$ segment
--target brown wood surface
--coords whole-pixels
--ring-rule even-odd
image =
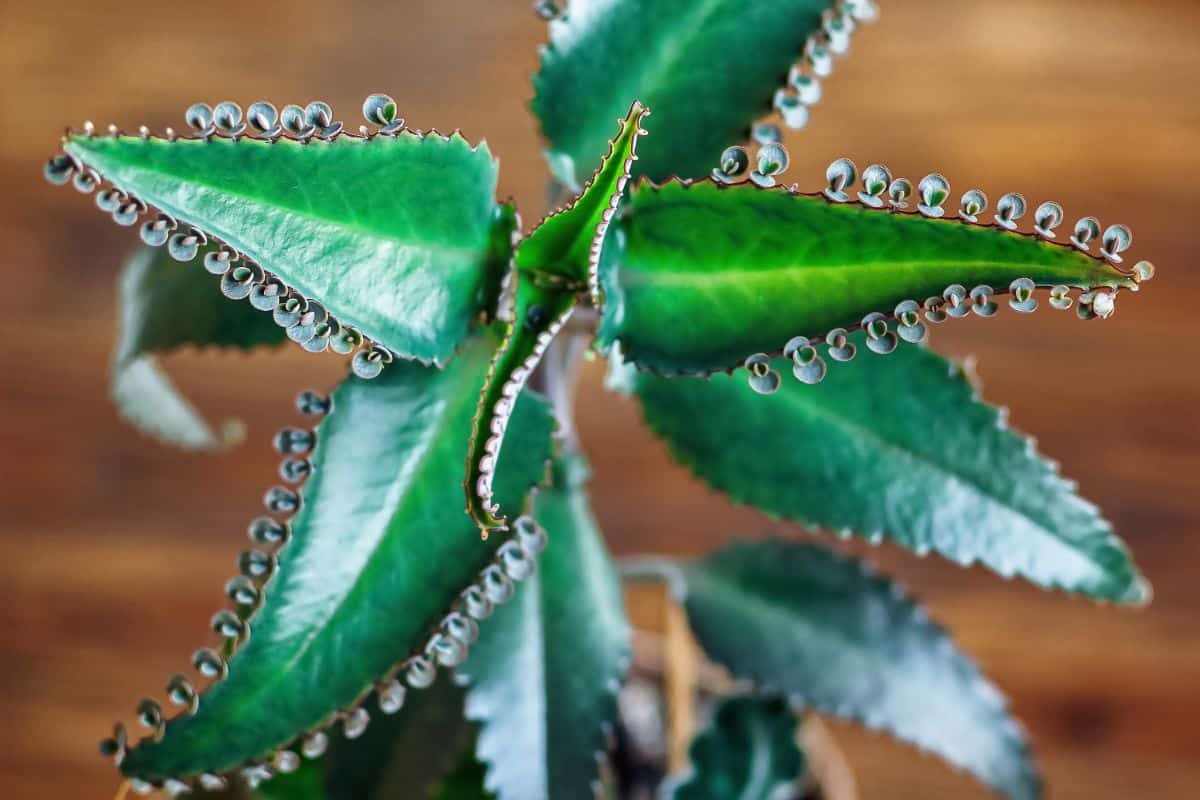
[[[113,769],[95,756],[95,741],[145,693],[156,693],[202,641],[261,495],[276,473],[268,435],[294,417],[289,399],[300,388],[331,386],[345,366],[290,350],[276,358],[182,354],[170,366],[206,408],[247,419],[250,443],[229,455],[194,458],[130,434],[106,399],[106,372],[114,325],[114,280],[119,259],[137,237],[97,214],[90,200],[42,183],[40,169],[66,123],[181,125],[183,108],[194,99],[293,102],[325,98],[350,122],[367,92],[388,90],[412,124],[485,135],[502,160],[502,191],[517,196],[529,222],[540,216],[544,175],[537,129],[524,107],[543,29],[524,1],[132,4],[6,1],[0,4],[0,261],[0,311],[7,346],[0,348],[0,520],[0,798],[109,798],[117,785]],[[1036,742],[1056,799],[1200,797],[1200,539],[1196,535],[1200,335],[1197,331],[1196,187],[1200,181],[1200,3],[1152,1],[885,2],[881,23],[856,35],[852,57],[839,66],[808,131],[791,135],[792,179],[814,188],[832,157],[881,162],[912,178],[942,170],[956,186],[1061,200],[1071,218],[1087,213],[1134,226],[1136,254],[1155,260],[1160,275],[1140,297],[1124,296],[1114,320],[1086,325],[1050,311],[942,326],[934,342],[947,353],[977,355],[989,399],[1009,405],[1014,424],[1031,432],[1111,517],[1157,588],[1156,603],[1142,612],[1108,608],[894,550],[858,547],[909,582],[1010,696]],[[599,391],[599,367],[592,367],[581,406],[583,437],[593,450],[597,512],[616,551],[699,552],[734,534],[771,530],[762,516],[727,504],[674,467],[643,430],[633,404]],[[836,725],[867,799],[987,797],[973,782],[885,738]]]

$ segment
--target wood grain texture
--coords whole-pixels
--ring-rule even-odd
[[[545,175],[535,123],[523,109],[544,30],[524,2],[292,3],[284,16],[267,4],[113,5],[66,0],[61,3],[5,3],[0,13],[0,99],[12,117],[0,142],[0,217],[5,281],[0,303],[9,345],[0,351],[0,659],[0,703],[9,731],[0,758],[4,797],[111,797],[117,779],[93,748],[115,718],[130,721],[137,698],[160,689],[202,641],[262,493],[276,479],[270,432],[295,420],[290,397],[301,388],[333,386],[345,364],[290,350],[277,358],[182,354],[169,367],[209,411],[246,418],[249,444],[228,455],[190,458],[133,435],[119,422],[106,397],[117,263],[137,237],[98,214],[89,200],[42,183],[39,172],[64,124],[182,125],[182,109],[195,100],[302,102],[325,98],[350,123],[368,91],[388,91],[415,127],[464,128],[472,140],[485,136],[502,161],[501,194],[517,196],[528,220],[540,217]],[[1030,432],[1114,521],[1156,587],[1156,602],[1144,613],[1110,609],[885,548],[853,547],[903,577],[1012,698],[1042,757],[1054,798],[1193,798],[1200,783],[1200,624],[1200,541],[1196,528],[1200,338],[1192,331],[1200,274],[1194,267],[1195,207],[1200,170],[1200,5],[1187,1],[1130,2],[885,2],[881,22],[855,35],[852,58],[839,66],[807,131],[787,137],[794,161],[788,178],[814,189],[833,157],[881,162],[912,179],[941,170],[958,191],[977,184],[995,198],[1009,189],[1062,202],[1070,219],[1086,213],[1134,227],[1136,255],[1154,260],[1160,275],[1140,297],[1123,296],[1115,319],[1089,325],[1052,312],[951,323],[934,331],[934,344],[946,353],[978,356],[987,398],[1010,406],[1013,423]],[[592,454],[599,519],[616,551],[702,552],[734,534],[767,531],[771,524],[752,511],[733,508],[688,478],[645,433],[632,403],[599,392],[600,370],[591,368],[581,409],[581,433]],[[888,741],[838,724],[835,732],[856,767],[863,798],[984,798],[973,782]]]

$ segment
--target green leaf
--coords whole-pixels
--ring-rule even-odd
[[[356,740],[338,739],[325,760],[327,767],[328,800],[389,800],[402,797],[425,798],[433,796],[435,789],[456,766],[462,753],[471,754],[474,741],[474,729],[464,716],[465,691],[448,676],[428,689],[408,692],[403,709],[399,713],[374,719],[362,737]]]
[[[469,435],[477,391],[498,338],[490,332],[473,337],[443,372],[399,362],[374,381],[347,380],[334,392],[333,411],[318,427],[311,477],[302,492],[303,506],[291,525],[290,541],[279,554],[277,572],[265,588],[265,603],[249,622],[254,634],[233,655],[226,678],[213,684],[200,699],[198,713],[169,721],[162,741],[145,740],[129,752],[120,767],[126,774],[148,780],[228,771],[292,745],[301,733],[324,726],[336,710],[351,708],[400,661],[423,648],[431,630],[494,555],[499,541],[481,544],[460,505],[463,449]],[[507,463],[497,483],[497,494],[514,506],[544,474],[552,422],[547,405],[537,397],[519,400],[511,422],[514,445],[502,459]]]
[[[501,450],[511,399],[517,396],[556,334],[572,313],[584,288],[596,285],[595,266],[611,217],[623,193],[635,155],[640,122],[649,112],[635,100],[585,191],[564,209],[547,217],[516,249],[513,304],[506,338],[495,356],[481,395],[468,461],[468,476],[465,485],[467,508],[486,538],[487,531],[506,528],[506,519],[491,496],[496,454]]]
[[[534,77],[535,96],[532,106],[548,143],[547,158],[555,175],[566,185],[577,188],[586,178],[595,153],[601,152],[610,134],[611,120],[624,112],[631,97],[639,98],[656,112],[634,173],[659,181],[673,175],[700,177],[709,174],[726,146],[746,139],[752,122],[766,114],[791,65],[799,59],[808,36],[820,30],[821,14],[835,4],[827,0],[778,0],[768,3],[747,3],[742,0],[572,0],[566,17],[550,24],[550,44],[542,49],[540,70]]]
[[[753,394],[738,377],[664,379],[642,373],[627,375],[642,403],[648,426],[667,441],[675,457],[711,486],[768,513],[846,533],[855,532],[875,541],[885,538],[922,554],[931,550],[965,565],[977,560],[1004,576],[1020,575],[1035,582],[1122,603],[1147,602],[1150,591],[1123,545],[1093,505],[1076,495],[1073,484],[1059,476],[1056,465],[1038,455],[1030,440],[1009,428],[999,410],[980,401],[976,390],[955,365],[925,348],[909,347],[883,357],[868,352],[833,370],[819,387],[787,380],[775,396]],[[861,333],[850,340],[862,346]]]
[[[1070,246],[1056,245],[999,229],[826,201],[823,197],[794,194],[785,188],[761,189],[747,183],[723,187],[707,181],[690,185],[672,182],[660,188],[642,183],[631,192],[629,207],[614,221],[601,256],[599,275],[605,303],[597,337],[602,347],[619,343],[623,356],[643,368],[669,374],[723,372],[741,366],[748,355],[777,352],[797,333],[819,342],[832,329],[857,327],[873,311],[889,316],[901,301],[939,299],[951,284],[992,286],[1002,294],[1015,279],[1030,278],[1039,286],[1063,284],[1083,288],[1137,286],[1129,275]]]
[[[540,280],[538,275],[517,271],[512,275],[515,282],[511,320],[502,343],[494,356],[481,392],[471,434],[466,466],[467,477],[463,485],[467,510],[485,539],[491,530],[508,530],[507,518],[501,511],[501,505],[494,496],[493,486],[498,470],[498,457],[502,452],[514,400],[518,398],[554,337],[572,314],[578,302],[577,295],[555,283]]]
[[[258,787],[257,794],[269,800],[385,800],[400,797],[428,798],[459,769],[462,756],[472,758],[474,741],[473,727],[463,715],[464,690],[449,680],[442,680],[426,690],[409,692],[402,713],[376,718],[360,737],[353,740],[337,737],[331,742],[329,752],[321,759],[304,759],[299,769],[291,774],[280,774]]]
[[[421,135],[406,131],[394,136],[358,137],[343,135],[330,141],[183,139],[172,142],[156,138],[70,136],[63,149],[126,193],[222,241],[308,299],[320,302],[342,326],[351,326],[399,356],[442,364],[463,340],[472,321],[495,306],[494,290],[507,266],[514,214],[494,202],[498,166],[484,145],[472,146],[460,136]]]
[[[1041,783],[1022,732],[1006,711],[1002,696],[955,647],[945,632],[893,582],[870,573],[863,564],[812,545],[770,541],[734,544],[682,568],[686,610],[697,639],[710,658],[728,668],[733,675],[785,693],[821,711],[859,720],[937,755],[1016,800],[1032,800],[1041,796]]]
[[[295,772],[279,774],[252,790],[247,789],[247,794],[258,800],[327,800],[325,772],[323,762],[319,760],[305,760]]]
[[[805,769],[805,758],[797,743],[799,720],[782,699],[746,696],[725,697],[717,704],[711,726],[694,737],[689,749],[691,771],[676,784],[669,786],[666,796],[674,800],[773,800],[796,795]]]
[[[528,800],[591,797],[591,786],[597,779],[598,755],[606,750],[606,733],[616,714],[616,691],[628,668],[630,643],[620,587],[584,491],[588,470],[581,456],[573,454],[556,465],[553,488],[537,491],[532,512],[549,537],[536,574],[526,581],[510,604],[500,609],[482,630],[470,658],[458,671],[471,685],[467,700],[467,716],[481,724],[476,754],[488,767],[487,787],[501,800]]]
[[[242,426],[238,420],[228,420],[217,426],[210,424],[174,386],[158,364],[153,355],[188,347],[235,348],[241,350],[277,345],[287,340],[282,329],[247,305],[227,302],[215,289],[216,278],[195,266],[180,264],[162,251],[143,246],[134,252],[124,266],[119,287],[120,311],[120,337],[113,360],[112,393],[120,414],[135,427],[163,441],[196,450],[218,450],[240,441]]]
[[[474,756],[473,752],[467,751],[461,758],[458,764],[439,785],[432,796],[436,800],[495,800],[495,795],[485,789],[486,767]]]
[[[582,193],[565,207],[547,216],[531,234],[519,243],[515,258],[516,267],[520,272],[539,275],[542,279],[561,278],[568,282],[573,281],[581,288],[593,273],[608,224],[621,198],[635,161],[642,121],[650,112],[636,100],[619,123],[618,135],[608,143],[608,151]]]

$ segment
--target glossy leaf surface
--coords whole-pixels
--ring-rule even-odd
[[[790,194],[785,188],[760,189],[748,183],[725,187],[706,181],[689,186],[675,181],[659,188],[644,183],[632,189],[630,205],[614,222],[600,258],[600,282],[605,304],[597,338],[603,347],[619,342],[623,356],[643,368],[667,374],[719,372],[739,367],[750,354],[779,352],[796,335],[819,339],[832,329],[857,327],[869,312],[891,313],[899,302],[941,295],[950,284],[1007,289],[1014,279],[1029,277],[1039,286],[1063,284],[1082,288],[1132,286],[1134,281],[1099,258],[996,228],[828,202],[822,197]]]
[[[398,362],[373,381],[349,379],[333,395],[333,412],[319,425],[312,474],[302,492],[303,506],[292,523],[291,541],[282,549],[276,574],[266,587],[264,606],[251,620],[252,636],[233,656],[227,678],[212,685],[200,699],[199,713],[170,721],[161,743],[145,742],[131,750],[121,767],[127,774],[152,779],[225,771],[287,745],[299,734],[322,724],[333,711],[351,707],[389,669],[424,645],[430,630],[494,554],[496,543],[481,544],[460,504],[463,454],[480,385],[498,337],[486,332],[474,337],[444,371]],[[544,478],[552,420],[544,401],[528,394],[518,401],[510,432],[515,445],[506,453],[496,492],[517,509],[529,487]]]
[[[1031,800],[1041,796],[1041,783],[1022,733],[1005,709],[1002,696],[915,603],[894,583],[865,571],[863,564],[812,545],[773,541],[730,545],[684,568],[686,610],[695,635],[709,657],[728,668],[734,675],[783,692],[823,712],[853,718],[931,752],[969,772],[1015,800]]]
[[[543,279],[562,278],[567,284],[574,283],[580,290],[586,284],[606,230],[627,183],[630,172],[636,161],[642,120],[650,113],[639,103],[635,101],[619,124],[618,135],[608,143],[607,155],[598,150],[596,156],[603,156],[600,165],[579,196],[563,208],[548,215],[536,229],[518,245],[514,262],[518,270],[534,273],[548,273]]]
[[[489,620],[459,673],[471,683],[466,715],[481,724],[476,754],[488,767],[487,787],[501,800],[553,800],[591,796],[598,769],[597,756],[606,750],[606,730],[616,715],[616,691],[628,667],[630,642],[620,588],[584,491],[587,469],[580,456],[572,456],[555,467],[553,488],[536,492],[532,514],[547,531],[548,544],[540,557],[537,572],[519,587],[515,598]]]
[[[800,56],[808,36],[819,29],[821,13],[834,5],[827,0],[778,0],[768,3],[747,3],[735,0],[572,0],[565,18],[550,23],[550,43],[542,49],[540,70],[534,77],[535,97],[531,106],[541,122],[552,172],[566,185],[578,188],[589,176],[593,161],[611,134],[611,121],[624,113],[631,97],[638,97],[656,113],[647,126],[651,134],[642,147],[635,174],[661,180],[673,175],[701,178],[716,166],[723,148],[746,139],[752,123],[770,110],[772,99],[791,66]]]
[[[241,424],[231,419],[215,427],[175,388],[153,355],[190,347],[246,350],[286,342],[284,332],[269,317],[244,304],[228,302],[216,289],[216,278],[194,264],[181,264],[159,249],[144,247],[135,251],[125,264],[119,285],[120,335],[113,361],[112,396],[122,416],[137,428],[165,442],[191,449],[216,450],[239,441]]]
[[[611,217],[622,195],[634,160],[642,119],[650,113],[639,103],[634,101],[589,184],[571,204],[547,217],[530,235],[519,243],[515,257],[516,274],[510,323],[504,341],[495,356],[481,398],[467,465],[466,507],[483,532],[506,528],[506,518],[491,495],[496,455],[501,449],[512,399],[519,394],[557,332],[574,310],[582,291],[596,284],[595,268]]]
[[[555,282],[545,282],[537,275],[518,271],[514,275],[515,285],[511,323],[507,327],[503,342],[494,355],[479,397],[465,469],[467,477],[463,484],[467,510],[485,539],[489,531],[507,529],[507,517],[494,493],[494,481],[499,468],[498,455],[504,452],[507,428],[515,399],[519,397],[552,340],[577,306],[578,296]]]
[[[831,365],[824,383],[810,387],[785,374],[781,389],[771,397],[754,394],[741,377],[661,378],[627,368],[626,377],[641,400],[648,426],[666,441],[675,457],[711,486],[774,516],[893,542],[920,553],[932,551],[965,565],[977,561],[1005,576],[1020,575],[1036,583],[1126,604],[1146,602],[1150,590],[1108,522],[1058,474],[1056,465],[1038,455],[1028,438],[1010,429],[996,408],[981,402],[974,387],[953,363],[924,348],[909,346],[884,357],[863,351],[850,363]],[[791,365],[780,358],[774,365],[783,372]],[[850,339],[862,345],[861,333]]]
[[[458,133],[448,138],[408,133],[364,139],[343,136],[330,141],[195,139],[165,140],[134,137],[70,137],[63,148],[125,192],[229,244],[307,298],[321,302],[341,324],[353,326],[399,356],[443,364],[463,340],[473,319],[494,308],[499,277],[508,266],[513,215],[494,201],[498,167],[485,146],[471,146]]]
[[[782,699],[745,696],[723,698],[716,706],[711,725],[696,736],[689,747],[690,773],[668,789],[665,796],[671,800],[767,800],[796,796],[805,770],[805,757],[798,745],[799,720]]]

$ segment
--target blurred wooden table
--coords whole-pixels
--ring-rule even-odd
[[[195,99],[294,102],[325,98],[349,121],[366,92],[387,90],[413,124],[485,135],[502,160],[502,191],[517,196],[529,221],[540,216],[544,175],[536,126],[523,109],[544,30],[524,2],[290,3],[282,14],[266,4],[100,4],[66,1],[0,6],[0,104],[10,119],[0,140],[0,226],[4,272],[0,303],[9,345],[0,351],[0,705],[8,732],[0,756],[0,795],[15,798],[109,798],[117,780],[95,753],[94,742],[145,693],[156,693],[200,641],[276,463],[268,435],[293,418],[289,397],[303,387],[333,385],[343,365],[290,350],[276,359],[180,355],[170,365],[207,409],[244,416],[250,444],[226,456],[190,458],[134,436],[118,422],[105,396],[117,263],[136,238],[96,213],[88,200],[43,184],[39,171],[66,123],[180,125],[184,107]],[[910,178],[942,170],[956,186],[1061,200],[1072,219],[1084,213],[1134,226],[1136,254],[1155,260],[1160,275],[1140,297],[1125,296],[1115,319],[1092,326],[1044,311],[1018,323],[1012,315],[940,328],[934,344],[947,353],[978,355],[988,398],[1010,405],[1014,424],[1029,431],[1115,522],[1157,588],[1156,603],[1144,613],[1110,609],[883,547],[870,554],[913,586],[1007,692],[1032,733],[1056,798],[1186,798],[1200,790],[1200,644],[1196,494],[1200,447],[1200,336],[1196,334],[1195,204],[1200,172],[1200,6],[1193,2],[974,3],[885,2],[882,22],[855,37],[856,52],[838,68],[807,132],[790,135],[793,179],[814,187],[834,156],[884,162]],[[593,447],[597,511],[616,551],[698,552],[736,534],[770,529],[757,513],[730,507],[667,462],[629,402],[600,393],[597,367],[582,405],[584,439]],[[985,797],[971,782],[895,743],[837,725],[868,799]]]

